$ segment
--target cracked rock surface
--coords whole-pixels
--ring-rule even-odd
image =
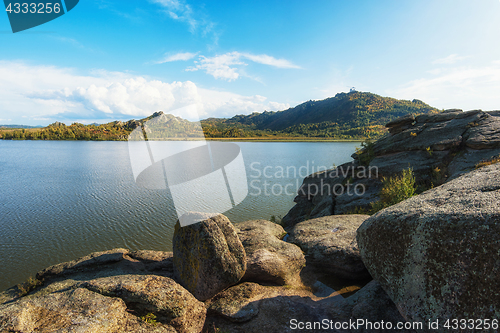
[[[185,322],[190,317],[204,318],[206,312],[203,303],[199,302],[183,288],[167,276],[173,276],[172,253],[157,251],[131,251],[124,249],[116,249],[108,251],[97,252],[73,261],[52,266],[39,272],[36,277],[44,284],[25,296],[20,297],[18,287],[13,287],[0,294],[0,332],[199,332],[199,327],[187,328]],[[155,323],[149,323],[140,318],[149,313],[156,315],[159,320]],[[188,314],[179,309],[181,304],[194,312]]]
[[[363,261],[374,279],[378,281],[387,292],[405,318],[410,321],[444,320],[456,318],[497,318],[500,314],[500,266],[498,258],[500,246],[500,164],[493,164],[468,173],[439,187],[432,189],[385,209],[365,220],[358,230],[357,239]]]

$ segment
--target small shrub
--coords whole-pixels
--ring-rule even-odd
[[[368,166],[370,163],[375,157],[374,149],[374,145],[375,144],[368,140],[366,141],[361,143],[362,148],[356,148],[356,152],[355,152],[358,158],[359,163],[364,166]]]
[[[446,175],[447,168],[445,166],[442,170],[438,167],[437,167],[432,170],[431,179],[431,183],[432,187],[431,188],[435,186],[439,186],[443,184],[445,181],[447,176]]]
[[[417,134],[413,132],[412,133],[411,131],[410,136],[415,137],[417,136]]]
[[[140,317],[141,320],[146,323],[151,325],[156,326],[158,323],[156,319],[157,319],[156,315],[152,313],[149,313],[145,315]]]
[[[429,147],[427,147],[426,150],[430,157],[431,155],[432,157],[433,150]]]
[[[383,185],[379,195],[380,195],[380,200],[372,203],[372,209],[371,214],[375,213],[380,210],[398,203],[407,199],[415,195],[415,179],[412,168],[409,168],[402,171],[400,175],[395,176],[387,178],[382,178],[382,183]]]
[[[482,167],[498,163],[500,162],[500,155],[498,156],[493,158],[489,160],[482,161],[475,165],[475,169],[478,169]]]

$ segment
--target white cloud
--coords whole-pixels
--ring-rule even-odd
[[[496,109],[500,109],[500,96],[498,93],[500,90],[500,63],[479,67],[458,67],[446,69],[442,69],[429,78],[421,78],[410,82],[398,89],[387,91],[391,95],[398,98],[412,99],[415,98],[420,99],[433,106],[440,108],[460,108],[465,110],[476,109],[491,110]]]
[[[47,101],[70,103],[68,105],[75,107],[81,106],[85,109],[105,113],[103,114],[137,117],[145,117],[151,115],[154,111],[163,110],[167,111],[179,109],[187,105],[199,103],[195,84],[189,81],[185,82],[174,82],[170,84],[155,80],[148,80],[142,77],[129,78],[121,82],[114,82],[103,85],[97,85],[93,84],[87,87],[66,88],[55,91],[44,91],[29,95],[31,97]]]
[[[437,59],[431,63],[434,64],[454,64],[458,62],[462,61],[468,58],[470,58],[470,56],[460,56],[457,54],[452,54],[444,58]]]
[[[234,65],[246,65],[240,60],[240,56],[238,52],[232,52],[221,55],[209,58],[204,56],[200,56],[200,60],[195,62],[196,65],[194,67],[190,67],[185,70],[189,71],[204,70],[207,74],[211,75],[217,79],[224,79],[230,81],[237,79],[240,75],[238,68]]]
[[[285,109],[289,105],[267,100],[265,96],[244,96],[232,93],[198,88],[195,83],[189,81],[168,83],[140,76],[136,76],[125,73],[97,70],[85,75],[78,74],[72,69],[49,66],[34,66],[19,62],[0,61],[0,119],[12,119],[12,122],[30,125],[47,124],[56,120],[66,122],[106,122],[114,120],[123,120],[142,118],[160,110],[191,120],[210,117],[228,117],[237,114],[248,114],[254,112]],[[195,108],[198,112],[198,116],[192,112]]]
[[[241,59],[246,59],[258,63],[280,68],[301,68],[285,59],[277,59],[268,55],[254,55],[247,53],[241,53],[236,51],[212,57],[206,57],[202,55],[200,56],[198,61],[195,61],[195,65],[187,68],[186,71],[191,71],[202,70],[217,79],[223,79],[229,81],[237,80],[240,76],[249,76],[244,73],[243,67],[249,65]]]
[[[186,53],[179,53],[171,55],[165,55],[165,57],[161,60],[154,63],[158,64],[162,64],[167,62],[182,61],[187,61],[193,58],[198,54],[196,53],[184,52]]]

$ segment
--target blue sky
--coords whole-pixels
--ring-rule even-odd
[[[264,1],[122,0],[82,0],[72,11],[55,20],[29,30],[12,34],[6,12],[0,16],[0,124],[46,125],[54,121],[91,123],[142,118],[160,110],[190,119],[229,116],[267,110],[282,110],[308,100],[323,99],[354,87],[359,90],[402,99],[420,99],[438,108],[482,109],[487,110],[500,109],[500,0],[420,0]]]

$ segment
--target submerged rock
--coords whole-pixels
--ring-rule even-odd
[[[500,163],[478,169],[438,187],[383,210],[365,221],[358,230],[357,239],[363,261],[371,274],[382,286],[396,304],[399,310],[408,321],[423,321],[439,319],[442,324],[448,319],[461,318],[498,318],[500,314],[500,267],[498,259],[500,248]]]
[[[226,288],[235,284],[244,276],[246,269],[246,256],[244,248],[237,235],[236,230],[227,217],[220,214],[194,224],[183,227],[177,222],[174,233],[173,240],[174,266],[175,278],[198,299],[202,301],[207,300]]]

